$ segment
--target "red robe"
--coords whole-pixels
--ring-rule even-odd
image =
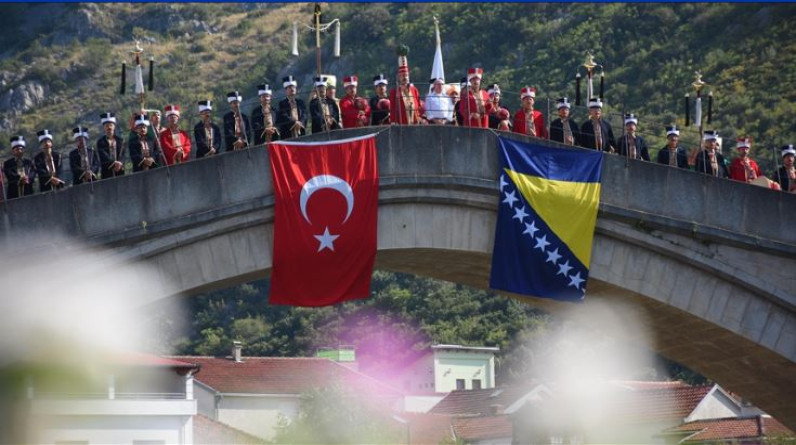
[[[177,153],[178,145],[182,147],[183,153],[183,157],[182,162],[185,162],[189,160],[189,156],[191,149],[191,141],[188,133],[182,130],[179,130],[179,143],[175,143],[171,130],[167,128],[160,135],[160,143],[167,165],[174,165],[174,155]]]
[[[544,121],[544,115],[539,111],[533,109],[533,122],[536,133],[536,137],[545,139],[549,138],[547,130]],[[530,132],[526,125],[526,113],[522,108],[516,112],[514,116],[513,127],[514,132],[526,135],[530,135]]]
[[[405,125],[420,124],[420,102],[419,93],[416,87],[410,84],[409,87],[409,91],[413,105],[413,111],[409,119],[407,119],[407,111],[404,105],[403,99],[399,92],[399,88],[393,88],[389,90],[390,110],[390,122]]]
[[[729,166],[729,175],[730,179],[738,181],[745,182],[756,178],[748,178],[746,173],[746,169],[741,158],[739,157],[734,159]],[[757,164],[753,159],[749,159],[749,163],[751,168],[755,173],[757,177],[763,176]]]
[[[489,115],[492,111],[494,104],[489,100],[488,93],[482,89],[478,91],[482,99],[482,103],[484,104],[484,114],[479,118],[471,118],[471,114],[478,112],[476,101],[472,90],[468,88],[467,97],[460,100],[457,105],[459,114],[463,117],[463,126],[483,128],[489,128]]]
[[[343,128],[354,128],[369,125],[371,111],[366,99],[362,99],[365,104],[365,119],[363,124],[359,118],[359,112],[364,110],[358,109],[355,102],[359,98],[353,98],[346,96],[339,101],[341,112],[341,117],[343,125]]]

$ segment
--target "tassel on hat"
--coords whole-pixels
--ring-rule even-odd
[[[123,61],[122,64],[121,74],[121,78],[120,95],[124,95],[125,94],[126,86],[126,62]]]
[[[149,61],[149,66],[148,87],[148,91],[153,91],[154,85],[154,58],[150,58]]]
[[[685,98],[685,125],[686,127],[690,126],[690,95],[686,93]]]

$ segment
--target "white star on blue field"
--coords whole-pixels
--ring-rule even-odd
[[[526,243],[542,257],[542,264],[552,270],[543,271],[545,276],[556,277],[563,281],[562,285],[573,288],[581,293],[585,292],[585,285],[587,272],[565,244],[560,241],[522,196],[512,182],[507,180],[506,175],[502,173],[500,181],[501,206],[506,206],[510,211],[512,223],[516,224],[522,235],[522,242]]]

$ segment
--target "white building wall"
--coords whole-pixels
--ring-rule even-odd
[[[718,385],[714,387],[708,394],[686,418],[685,421],[689,422],[698,420],[723,418],[740,416],[741,410],[740,406],[718,389]]]
[[[195,380],[194,383],[194,398],[197,402],[197,412],[212,419],[216,419],[215,396],[215,391]]]
[[[297,415],[300,399],[296,396],[282,395],[246,396],[224,395],[218,402],[218,421],[226,424],[263,439],[270,440],[275,436],[277,424],[281,414],[291,420]]]
[[[482,354],[461,353],[457,352],[450,354],[437,352],[435,359],[435,388],[436,392],[449,392],[456,389],[456,379],[463,379],[465,384],[464,389],[473,389],[473,380],[481,380],[481,389],[494,388],[494,371],[491,358]]]
[[[404,397],[403,411],[417,413],[427,413],[446,396],[442,394],[440,395],[413,395]]]
[[[85,441],[90,444],[131,444],[135,441],[142,441],[161,442],[165,444],[182,444],[189,445],[193,443],[191,437],[185,437],[185,431],[191,420],[191,416],[57,416],[33,420],[31,443],[49,443],[75,441]]]

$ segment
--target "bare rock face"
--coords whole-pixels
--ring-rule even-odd
[[[9,118],[5,117],[1,118],[0,119],[0,131],[5,132],[11,132],[15,127],[13,123]]]
[[[51,43],[55,45],[66,45],[76,38],[82,42],[91,37],[114,37],[112,31],[114,22],[111,19],[97,4],[89,3],[81,4],[79,8],[64,15],[51,38]]]
[[[42,104],[45,101],[46,87],[37,81],[27,81],[0,93],[0,109],[13,116],[17,116]]]

